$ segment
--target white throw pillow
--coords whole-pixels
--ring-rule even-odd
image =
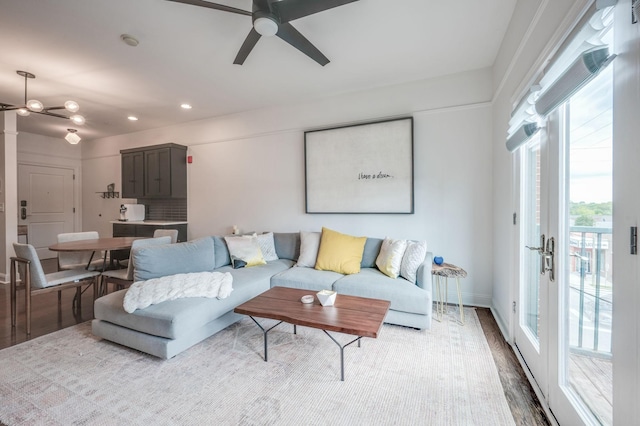
[[[416,276],[418,267],[423,263],[427,252],[427,245],[426,241],[409,241],[401,263],[400,276],[415,284],[416,282]]]
[[[228,236],[224,237],[229,250],[233,268],[235,269],[266,264],[259,245],[257,241],[257,236],[255,235],[235,236]]]
[[[271,261],[279,259],[275,249],[274,236],[273,232],[270,232],[258,235],[257,236],[257,241],[260,248],[265,261]]]
[[[379,270],[386,275],[392,278],[397,278],[400,273],[401,264],[407,245],[407,240],[396,240],[388,238],[384,238],[379,254],[376,260],[376,264]]]
[[[300,231],[300,254],[296,264],[296,266],[314,268],[316,263],[320,243],[321,237],[321,232],[304,232]]]

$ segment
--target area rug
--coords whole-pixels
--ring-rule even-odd
[[[385,324],[378,339],[363,339],[360,349],[355,344],[345,348],[345,381],[340,381],[339,347],[320,330],[301,327],[293,334],[292,326],[283,323],[269,333],[269,362],[263,360],[263,336],[256,326],[248,317],[170,360],[162,360],[94,337],[87,322],[0,351],[0,421],[8,425],[371,425],[507,425],[514,424],[491,354],[474,309],[465,308],[466,325],[456,323],[457,315],[445,316],[442,322],[434,321],[431,330],[423,331]],[[354,336],[336,334],[341,343],[350,342]]]

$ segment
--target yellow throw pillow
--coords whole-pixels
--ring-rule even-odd
[[[352,274],[359,273],[365,244],[366,242],[366,237],[356,237],[340,233],[323,227],[322,232],[319,250],[315,266],[315,270],[324,270],[337,272],[343,274]]]

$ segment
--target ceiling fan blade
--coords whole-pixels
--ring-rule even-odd
[[[303,53],[323,66],[330,62],[328,58],[327,58],[312,44],[289,23],[284,23],[279,25],[278,32],[275,34],[280,38],[299,50]]]
[[[233,63],[235,64],[242,65],[258,41],[262,36],[253,28],[252,28],[242,45]]]
[[[326,10],[347,4],[358,0],[284,0],[271,2],[272,9],[279,18],[282,23],[284,23]]]
[[[253,16],[251,12],[224,5],[213,3],[207,1],[201,0],[166,0],[174,2],[186,4],[208,8],[249,16]]]

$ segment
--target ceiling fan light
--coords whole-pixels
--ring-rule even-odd
[[[78,131],[74,129],[67,129],[68,131],[67,135],[65,136],[65,140],[69,143],[73,145],[75,145],[79,143],[81,139],[76,133]]]
[[[70,101],[66,101],[64,104],[65,109],[70,112],[77,112],[79,109],[80,108],[78,103],[72,100],[68,100]]]
[[[26,105],[28,109],[34,112],[41,112],[44,108],[44,107],[43,103],[38,100],[33,99],[28,101]]]
[[[29,116],[31,112],[26,108],[20,108],[16,110],[17,114],[21,116],[25,117]]]
[[[266,17],[260,17],[255,20],[253,24],[255,29],[260,35],[268,37],[276,34],[278,30],[278,25],[276,21],[270,18]]]
[[[85,119],[82,115],[76,114],[69,117],[71,121],[78,125],[82,125],[85,124],[86,120]]]

